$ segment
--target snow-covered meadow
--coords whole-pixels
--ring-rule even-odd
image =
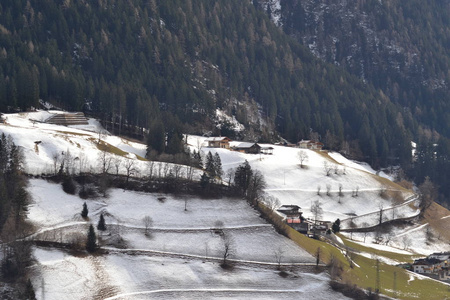
[[[99,234],[101,243],[109,255],[75,256],[63,250],[55,250],[36,247],[33,252],[37,263],[31,267],[33,284],[37,291],[38,299],[139,299],[193,298],[282,299],[308,295],[309,299],[335,299],[336,295],[328,288],[328,275],[305,273],[294,268],[287,278],[280,277],[275,269],[280,253],[281,263],[295,265],[314,263],[315,259],[290,240],[280,235],[268,224],[243,200],[224,198],[218,199],[141,193],[115,189],[109,190],[109,197],[86,200],[64,193],[60,185],[40,179],[30,179],[29,190],[33,198],[28,217],[36,228],[35,237],[66,243],[85,235],[90,224],[96,225],[101,213],[106,217],[107,231]],[[274,147],[273,155],[251,155],[222,149],[206,148],[205,137],[187,136],[187,143],[191,150],[200,150],[205,157],[208,151],[220,154],[224,172],[232,171],[247,159],[253,169],[261,171],[267,183],[266,193],[278,198],[282,204],[295,204],[301,206],[305,217],[312,218],[310,208],[312,203],[319,200],[323,209],[322,219],[330,221],[341,218],[344,228],[351,216],[358,226],[376,224],[380,207],[386,210],[385,218],[414,216],[418,214],[413,193],[401,189],[380,177],[367,165],[351,161],[336,153],[326,153],[274,145],[261,145]],[[98,139],[124,152],[117,158],[134,160],[136,169],[135,176],[145,176],[150,162],[145,161],[146,145],[107,134],[97,121],[89,120],[89,125],[61,126],[42,123],[55,112],[38,112],[6,115],[6,124],[0,124],[0,132],[11,136],[15,144],[22,148],[25,158],[25,171],[30,174],[54,173],[56,156],[58,165],[68,153],[77,160],[73,172],[88,171],[98,172],[100,152],[98,145]],[[422,254],[448,250],[448,242],[441,241],[425,246],[426,224],[413,227],[397,228],[391,234],[389,243],[383,249],[396,252],[403,248]],[[232,272],[221,269],[218,262],[224,253],[222,232],[234,242],[231,259],[240,262]],[[410,202],[400,203],[392,198],[379,196],[382,190],[398,190]],[[374,244],[375,235],[354,234],[353,238],[366,241],[365,246],[381,247]],[[149,235],[145,235],[145,226],[142,219],[149,215],[153,221]],[[89,209],[89,220],[82,219],[80,213],[85,200]],[[301,169],[297,154],[304,150],[308,157]],[[328,177],[325,173],[324,162],[335,167]],[[126,171],[122,163],[118,171],[123,175]],[[211,230],[218,227],[222,230]]]

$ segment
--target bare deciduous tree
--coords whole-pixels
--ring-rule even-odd
[[[116,175],[120,174],[119,173],[120,167],[122,163],[122,158],[120,156],[116,155],[115,154],[112,160],[114,166],[116,171]]]
[[[109,172],[110,168],[111,168],[112,158],[110,153],[106,151],[106,148],[100,152],[99,155],[99,164],[101,173],[105,174]]]
[[[222,253],[223,260],[221,265],[225,267],[228,266],[228,258],[235,253],[235,243],[233,238],[229,233],[225,233],[222,237],[223,244]]]
[[[308,161],[309,157],[306,151],[302,150],[300,150],[297,155],[298,158],[300,162],[300,167],[303,168],[304,168],[304,163]]]
[[[278,269],[281,269],[281,264],[284,252],[284,250],[280,247],[278,247],[274,252],[274,254],[275,260],[278,265]]]
[[[406,236],[403,236],[402,241],[404,250],[407,250],[412,244],[412,243],[411,239]]]
[[[54,174],[55,176],[58,172],[58,166],[60,163],[60,154],[59,152],[55,152],[52,157],[53,166],[54,170]]]
[[[326,184],[326,195],[329,196],[330,196],[331,186],[331,184]]]
[[[177,179],[180,177],[180,176],[182,168],[182,165],[177,164],[173,166],[173,172],[176,180]]]
[[[129,158],[125,160],[126,179],[126,183],[128,183],[130,176],[136,175],[135,174],[137,170],[135,166],[135,160]]]
[[[155,162],[154,161],[150,161],[147,165],[147,175],[149,180],[152,180],[154,175]]]
[[[378,206],[379,208],[379,224],[381,224],[383,220],[383,203],[380,202]]]
[[[270,195],[265,195],[263,199],[264,204],[272,211],[273,211],[279,207],[280,206],[280,202],[278,198],[274,196]]]
[[[343,186],[340,182],[339,187],[339,196],[342,197],[343,195],[342,188],[343,190]]]
[[[86,172],[88,161],[87,157],[84,152],[80,152],[78,158],[79,158],[78,163],[79,161],[79,172],[80,174]]]
[[[150,216],[146,215],[142,220],[145,228],[145,235],[148,236],[149,234],[149,229],[153,224],[153,220]]]
[[[318,200],[316,200],[311,206],[311,213],[313,214],[314,218],[315,224],[317,224],[317,220],[321,218],[323,214],[322,203]]]
[[[232,168],[228,169],[225,173],[225,179],[227,182],[229,187],[231,186],[231,182],[235,181],[234,180],[234,177],[236,170],[235,168]]]
[[[328,161],[324,161],[323,164],[323,166],[326,176],[329,176],[331,173],[332,169],[333,169],[331,164],[328,163]]]

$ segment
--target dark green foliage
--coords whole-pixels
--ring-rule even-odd
[[[338,233],[340,230],[340,223],[341,223],[339,218],[332,224],[332,228],[331,228],[333,232],[334,233]]]
[[[99,220],[98,224],[97,225],[97,229],[101,231],[105,231],[106,230],[106,226],[105,221],[103,214],[101,214]]]
[[[245,162],[237,167],[234,178],[234,182],[235,186],[239,189],[241,195],[243,196],[247,196],[248,189],[250,185],[253,172],[250,165],[246,159]]]
[[[267,123],[275,127],[282,136],[293,141],[308,137],[311,128],[323,136],[328,132],[335,138],[333,148],[338,149],[344,139],[355,144],[355,153],[365,152],[357,158],[367,158],[379,165],[386,165],[386,150],[392,153],[391,157],[401,157],[400,153],[409,135],[417,129],[416,121],[370,84],[366,84],[338,68],[328,65],[313,57],[307,49],[281,33],[265,14],[249,2],[240,0],[196,1],[169,0],[150,5],[138,0],[96,3],[91,5],[84,1],[71,1],[69,5],[49,0],[12,1],[4,0],[1,9],[5,33],[0,36],[0,110],[7,110],[9,106],[27,108],[35,105],[39,98],[71,110],[86,110],[103,120],[112,131],[142,137],[146,128],[150,128],[148,135],[149,152],[176,154],[184,151],[181,133],[200,133],[217,130],[213,121],[215,108],[221,108],[254,131],[255,135],[265,138],[269,136],[258,124],[252,124],[242,103],[257,102]],[[292,11],[302,16],[306,13],[296,5]],[[292,27],[303,22],[299,20],[285,20]],[[230,125],[226,121],[221,130],[230,134]],[[358,134],[364,122],[364,130]]]
[[[222,163],[221,164],[221,159],[218,153],[216,152],[213,158],[213,162],[215,173],[215,175],[219,181],[220,183],[223,174]]]
[[[20,149],[13,143],[11,138],[2,134],[0,137],[0,232],[8,217],[13,216],[17,226],[21,222],[26,215],[28,209],[29,197],[26,187],[26,179],[23,173],[23,157]]]
[[[86,202],[85,203],[84,201],[82,210],[81,215],[83,218],[87,218],[88,214],[88,210]]]
[[[151,125],[149,129],[149,133],[147,137],[147,157],[148,155],[150,150],[153,150],[160,154],[165,151],[165,145],[166,141],[164,125],[160,119],[154,121]]]
[[[97,241],[96,234],[94,228],[91,223],[88,231],[87,238],[86,246],[86,250],[91,253],[96,251],[97,249]]]
[[[287,0],[282,2],[281,11],[285,32],[306,44],[315,44],[317,53],[327,61],[341,66],[352,73],[372,84],[379,89],[394,102],[409,108],[408,117],[402,120],[395,118],[390,121],[403,122],[410,129],[411,116],[448,137],[450,132],[450,127],[448,123],[450,96],[449,87],[450,75],[447,71],[450,67],[450,57],[447,49],[450,42],[448,8],[448,2],[439,0],[427,1],[418,0],[385,2],[373,0],[355,3],[351,2],[334,5],[324,0],[311,2],[303,0]]]
[[[36,300],[36,297],[34,289],[30,279],[28,279],[25,290],[24,296],[26,300]]]
[[[76,186],[74,180],[69,176],[65,176],[62,183],[62,187],[65,193],[73,195],[76,193]]]
[[[421,208],[426,209],[431,203],[431,201],[436,201],[449,204],[450,186],[448,183],[450,179],[450,140],[446,138],[442,137],[436,141],[425,139],[417,143],[416,154],[411,168],[407,169],[407,173],[421,189],[420,190],[422,195]]]
[[[211,183],[211,179],[206,172],[204,172],[201,177],[200,182],[201,187],[204,192],[209,192]]]
[[[214,158],[211,152],[208,152],[207,156],[206,154],[205,171],[208,173],[209,177],[214,178],[216,175],[216,169],[214,161]]]
[[[199,168],[203,168],[203,161],[201,156],[201,152],[197,152],[195,149],[192,154],[192,166]]]
[[[264,190],[266,188],[266,184],[265,179],[263,175],[259,170],[256,170],[252,172],[250,179],[249,185],[247,191],[246,197],[249,202],[254,205],[257,205],[260,200],[261,200],[263,196]]]

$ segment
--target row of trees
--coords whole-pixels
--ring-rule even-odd
[[[0,236],[1,248],[0,277],[4,280],[18,283],[19,289],[18,297],[25,297],[28,299],[35,299],[33,288],[31,282],[21,281],[20,278],[26,273],[26,268],[31,261],[31,252],[30,243],[22,238],[26,236],[28,228],[25,220],[30,197],[26,189],[27,182],[23,169],[25,163],[22,155],[21,148],[15,145],[10,136],[0,135]]]

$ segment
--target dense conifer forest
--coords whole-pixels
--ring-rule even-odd
[[[256,141],[276,141],[279,135],[294,143],[303,138],[320,137],[330,149],[339,150],[356,159],[367,160],[376,167],[398,163],[411,170],[411,141],[422,127],[401,101],[394,101],[378,85],[363,81],[341,68],[318,59],[296,40],[283,33],[258,6],[255,1],[223,0],[210,1],[102,0],[95,1],[5,0],[0,5],[0,111],[5,112],[39,107],[39,98],[67,110],[82,110],[101,119],[114,131],[137,127],[137,136],[142,136],[145,127],[150,129],[149,139],[160,145],[156,151],[174,153],[181,151],[182,133],[203,134],[209,132],[243,138],[242,133],[231,132],[227,125],[218,130],[215,123],[215,112],[218,107],[234,117],[253,133],[250,137]],[[167,139],[161,144],[161,136]]]

